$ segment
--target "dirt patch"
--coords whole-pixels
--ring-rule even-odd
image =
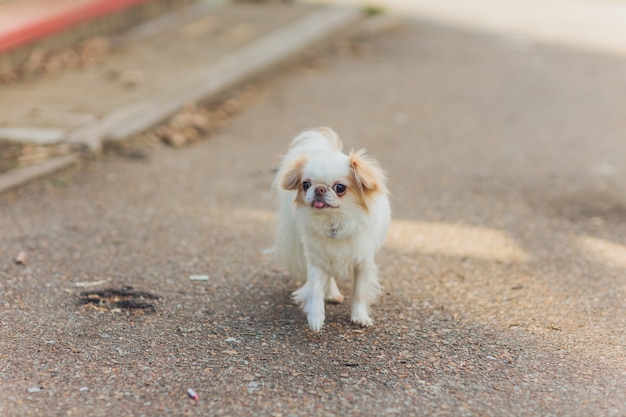
[[[0,139],[0,173],[7,171],[11,169],[15,168],[22,153],[22,145],[18,143],[13,142]]]
[[[85,291],[80,293],[79,306],[86,306],[100,310],[116,311],[123,310],[130,310],[136,312],[148,312],[152,313],[156,311],[156,306],[147,300],[159,300],[160,296],[147,292],[134,290],[131,286],[124,286],[120,288],[110,288],[102,290]]]
[[[24,167],[37,164],[47,160],[51,158],[63,156],[80,150],[78,146],[74,146],[68,143],[59,143],[48,145],[42,145],[31,143],[23,143],[7,140],[0,138],[0,173],[6,172],[12,169]]]
[[[23,64],[11,71],[0,74],[0,85],[31,81],[46,76],[54,76],[64,71],[71,69],[81,69],[90,66],[100,64],[113,53],[113,43],[110,38],[101,36],[95,36],[76,44],[59,50],[55,50],[35,49],[28,57]]]

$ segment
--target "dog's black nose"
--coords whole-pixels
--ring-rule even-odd
[[[319,185],[321,186],[316,186],[315,191],[315,195],[318,196],[322,196],[327,192],[326,187]]]

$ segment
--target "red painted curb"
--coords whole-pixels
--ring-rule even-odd
[[[61,31],[79,23],[83,23],[141,3],[145,3],[152,0],[19,0],[21,1],[10,2],[0,6],[0,53],[2,53]]]

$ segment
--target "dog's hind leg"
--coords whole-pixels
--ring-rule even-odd
[[[343,302],[344,298],[339,289],[334,278],[330,277],[327,281],[325,292],[325,300],[330,303],[339,304]]]
[[[365,262],[355,266],[355,271],[353,295],[351,317],[351,321],[362,326],[371,326],[373,322],[369,315],[370,305],[374,300],[381,290],[378,278],[376,265],[372,262]]]

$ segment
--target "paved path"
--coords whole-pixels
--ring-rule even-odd
[[[183,149],[154,149],[145,162],[108,157],[0,196],[0,358],[0,415],[372,415],[488,415],[623,416],[626,412],[626,223],[625,117],[626,61],[619,57],[559,48],[415,22],[359,45],[347,45],[299,70],[275,73],[253,104],[213,138]],[[298,283],[260,252],[272,243],[274,217],[269,192],[273,169],[291,137],[304,126],[333,125],[349,147],[367,147],[390,172],[395,221],[379,261],[385,291],[374,311],[375,326],[365,330],[348,323],[349,305],[329,306],[325,330],[318,336],[308,332],[304,316],[289,300]],[[13,260],[23,250],[27,256],[26,265],[16,265]],[[74,284],[102,280],[106,283],[85,289]],[[209,274],[208,282],[191,282],[188,276]],[[198,391],[200,401],[187,399],[187,387]]]
[[[537,40],[553,44],[621,54],[626,54],[626,1],[566,0],[553,0],[546,2],[539,0],[477,0],[470,2],[462,0],[441,0],[436,2],[425,0],[378,0],[377,4],[392,12],[412,15],[417,17],[491,33],[513,36],[522,42],[526,39]],[[333,3],[343,3],[364,4],[363,0],[327,0]]]

